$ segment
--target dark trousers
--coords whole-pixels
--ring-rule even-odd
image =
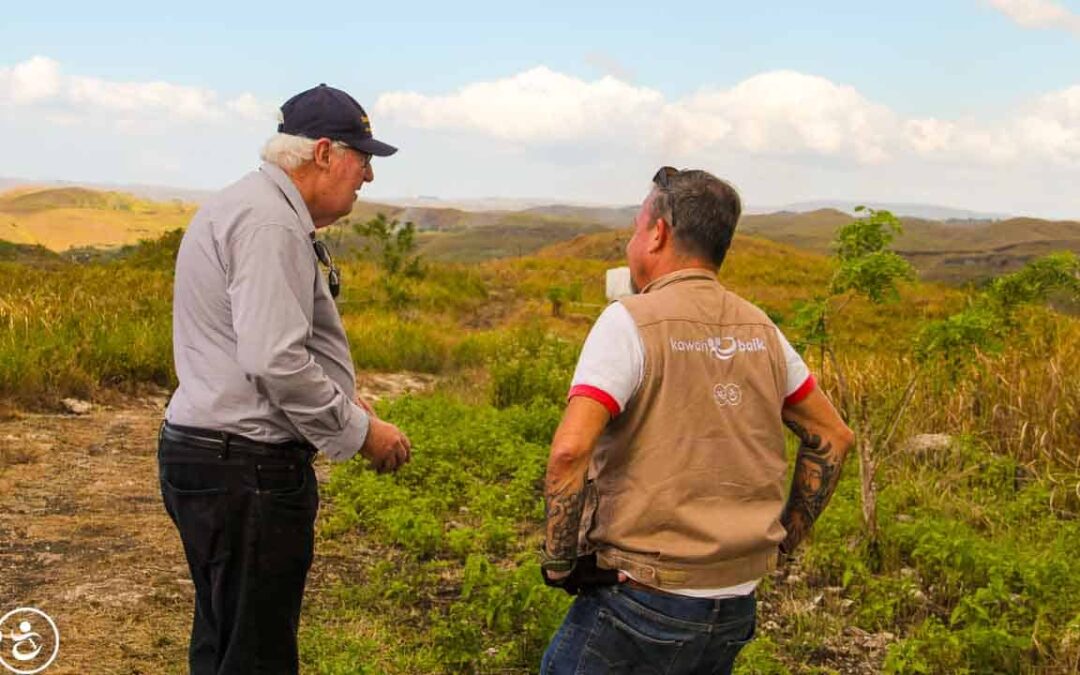
[[[731,673],[736,655],[754,636],[756,602],[753,594],[734,598],[717,600],[690,598],[652,592],[621,584],[586,591],[578,596],[544,654],[540,670],[543,675],[577,675],[610,674],[669,675],[683,674],[726,675]]]
[[[194,444],[163,438],[159,441],[159,476],[165,508],[179,531],[195,589],[195,606],[189,653],[190,672],[194,675],[298,673],[297,636],[303,591],[314,550],[314,523],[318,507],[317,483],[308,453],[296,448],[232,448],[223,454]]]

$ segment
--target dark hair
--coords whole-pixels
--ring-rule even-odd
[[[719,267],[725,258],[741,213],[741,200],[736,190],[728,183],[703,170],[686,170],[668,174],[666,187],[656,184],[657,194],[652,203],[652,220],[667,215],[666,221],[676,223],[673,229],[675,246],[683,254],[709,260]]]

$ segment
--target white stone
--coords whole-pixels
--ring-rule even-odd
[[[70,413],[77,415],[84,415],[90,413],[93,407],[93,404],[87,401],[73,398],[64,398],[61,402],[65,409]]]
[[[936,433],[932,434],[922,434],[916,435],[908,439],[903,445],[903,449],[910,454],[924,455],[948,451],[953,442],[953,437],[947,434]]]

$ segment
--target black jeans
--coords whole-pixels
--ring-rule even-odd
[[[316,480],[309,454],[300,449],[230,449],[225,456],[211,450],[161,438],[158,451],[160,484],[165,507],[179,531],[195,589],[195,606],[189,653],[190,672],[194,675],[254,673],[298,673],[297,635],[302,597],[314,550],[314,523],[319,504]]]

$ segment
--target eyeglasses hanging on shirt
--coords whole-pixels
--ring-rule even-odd
[[[314,250],[319,261],[328,268],[328,285],[331,296],[336,299],[340,292],[341,284],[339,271],[336,267],[326,245],[323,241],[317,239],[313,239]]]

